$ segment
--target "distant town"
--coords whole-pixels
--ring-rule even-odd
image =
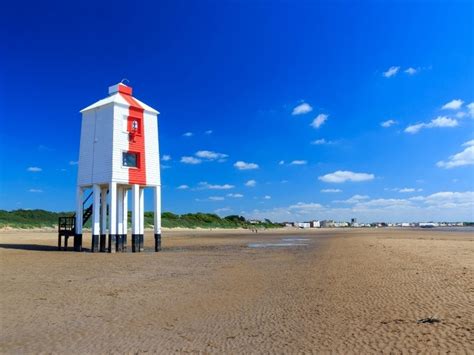
[[[409,222],[389,223],[383,222],[359,223],[356,218],[352,218],[350,222],[345,221],[323,220],[313,220],[305,222],[283,222],[282,226],[290,228],[290,227],[303,229],[316,228],[372,228],[395,227],[420,228],[452,227],[457,227],[474,226],[474,222]],[[250,220],[249,223],[254,224],[260,224],[263,222],[259,220]]]

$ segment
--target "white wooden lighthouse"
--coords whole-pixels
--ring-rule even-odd
[[[132,88],[121,83],[109,87],[109,96],[81,110],[82,120],[77,186],[77,198],[75,228],[75,250],[82,250],[82,240],[83,218],[86,208],[84,192],[88,189],[92,189],[92,208],[87,209],[92,213],[92,252],[103,251],[123,251],[127,250],[128,212],[128,200],[131,199],[131,236],[132,252],[144,251],[144,188],[154,189],[154,221],[155,251],[161,250],[161,189],[159,148],[157,111],[132,96]],[[108,242],[106,247],[107,233]]]

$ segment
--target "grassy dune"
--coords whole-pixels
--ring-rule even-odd
[[[162,226],[166,228],[246,228],[277,228],[281,226],[268,220],[258,224],[252,224],[243,217],[235,215],[229,216],[222,218],[215,214],[201,213],[192,213],[180,215],[165,211],[162,215]],[[21,228],[27,229],[32,228],[57,227],[58,217],[67,216],[72,216],[74,212],[54,212],[43,210],[21,210],[10,211],[0,210],[0,227]],[[145,226],[152,226],[154,222],[154,212],[145,212]],[[90,227],[90,221],[88,221],[84,227]],[[129,223],[131,223],[130,218],[131,214],[129,212]]]

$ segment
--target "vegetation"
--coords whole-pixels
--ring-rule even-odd
[[[162,226],[166,228],[246,228],[250,229],[255,228],[277,228],[282,226],[280,224],[274,223],[267,219],[257,223],[252,223],[241,216],[236,215],[232,215],[222,218],[215,214],[203,213],[191,213],[180,215],[165,211],[162,215]],[[53,212],[42,210],[20,210],[9,211],[0,210],[0,227],[23,228],[30,228],[57,227],[58,217],[67,216],[72,216],[74,212]],[[145,226],[153,226],[154,220],[154,212],[145,212]],[[85,226],[90,227],[90,221]],[[129,226],[130,224],[130,214],[129,212]]]

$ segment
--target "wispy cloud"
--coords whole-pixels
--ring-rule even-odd
[[[248,180],[245,184],[245,186],[250,187],[255,187],[257,183],[255,180]]]
[[[224,208],[219,208],[213,211],[218,214],[226,212],[228,212],[232,211],[232,209],[228,207],[222,207]]]
[[[328,115],[324,114],[319,114],[313,121],[310,125],[314,128],[317,129],[321,126],[327,121],[328,117]]]
[[[208,130],[204,132],[206,135],[211,135],[213,132],[213,130]]]
[[[419,71],[419,67],[418,69],[412,68],[414,67],[410,67],[405,70],[404,71],[405,73],[409,75],[413,75],[417,73]]]
[[[440,116],[436,118],[427,123],[420,123],[412,125],[407,126],[404,131],[407,133],[414,134],[418,133],[421,130],[427,128],[437,128],[454,127],[458,126],[458,121],[455,119],[449,118],[445,116]]]
[[[308,113],[312,111],[314,109],[307,103],[302,103],[297,106],[293,108],[292,115],[300,115]]]
[[[325,193],[339,193],[343,191],[340,189],[323,189],[321,190],[320,191],[320,192]]]
[[[236,161],[238,162],[234,163],[234,167],[238,169],[239,170],[250,170],[257,169],[259,168],[258,164],[254,163],[249,163],[242,161]]]
[[[207,182],[200,182],[198,185],[198,189],[220,190],[225,190],[232,189],[236,186],[229,184],[221,184],[223,185],[215,184],[210,184]]]
[[[177,189],[182,190],[190,189],[189,188],[189,186],[185,184],[181,184],[183,185],[179,185],[177,188]]]
[[[263,199],[268,200],[272,199],[271,198],[271,196],[269,195],[265,195],[263,198]]]
[[[383,72],[383,76],[387,78],[389,78],[396,75],[399,72],[400,68],[399,66],[391,66],[387,71]]]
[[[41,172],[42,170],[42,168],[38,167],[29,167],[28,166],[27,171],[32,172]]]
[[[389,120],[381,122],[380,125],[385,128],[388,128],[398,123],[396,122],[398,121],[392,120],[394,119],[389,119]]]
[[[294,160],[288,165],[306,165],[307,163],[307,161],[305,160]]]
[[[332,201],[336,203],[340,203],[353,204],[358,203],[364,200],[368,200],[370,197],[366,195],[361,195],[355,194],[357,195],[354,195],[348,199],[344,200],[340,200]]]
[[[278,164],[280,165],[284,165],[285,163],[285,161],[284,160],[280,160]]]
[[[235,198],[240,198],[244,197],[244,195],[239,193],[231,193],[227,194],[228,197]]]
[[[336,141],[327,140],[323,138],[320,139],[317,139],[311,142],[311,144],[316,145],[333,145],[339,143]]]
[[[467,105],[468,111],[469,116],[472,118],[474,118],[474,102],[471,103]]]
[[[182,156],[180,162],[181,160],[181,163],[194,165],[199,164],[203,161],[202,160],[191,156]]]
[[[466,147],[462,152],[452,155],[447,161],[440,161],[436,163],[436,166],[447,169],[474,164],[474,140],[470,140],[462,145]]]
[[[212,196],[208,198],[211,201],[221,201],[225,200],[225,198],[221,196]]]
[[[447,110],[457,110],[461,108],[464,102],[463,100],[459,99],[455,99],[451,101],[442,106],[442,109]]]
[[[163,155],[162,157],[162,161],[169,161],[171,160],[171,156],[169,155]]]
[[[193,133],[191,132],[187,132],[182,135],[185,137],[189,137],[193,136]]]
[[[42,193],[43,191],[44,190],[32,188],[28,190],[29,192],[34,193]]]
[[[211,151],[205,150],[200,150],[195,153],[195,157],[196,155],[199,159],[200,158],[211,161],[216,160],[221,161],[219,162],[225,161],[225,160],[228,156],[227,154],[219,153]]]
[[[357,173],[350,171],[335,171],[335,172],[318,177],[320,181],[331,183],[343,183],[348,181],[355,182],[369,181],[374,179],[376,177],[372,174],[364,173]]]

